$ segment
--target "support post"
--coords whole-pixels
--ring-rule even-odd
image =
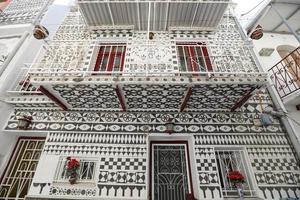
[[[258,88],[253,88],[251,89],[246,93],[244,97],[243,97],[231,108],[231,112],[233,112],[238,108],[242,106],[252,95],[252,92],[256,89]]]
[[[191,95],[192,95],[192,89],[193,88],[189,87],[184,99],[180,107],[180,112],[182,112],[185,108]]]
[[[121,105],[123,111],[125,112],[126,110],[125,100],[124,99],[119,86],[117,85],[115,89],[116,94]]]
[[[67,106],[62,103],[59,99],[52,94],[45,88],[42,86],[40,86],[39,88],[39,92],[40,91],[46,96],[53,101],[60,107],[65,111],[69,110],[68,109]]]

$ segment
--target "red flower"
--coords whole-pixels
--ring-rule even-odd
[[[239,183],[243,183],[245,178],[244,177],[239,171],[232,171],[228,173],[227,178],[231,180],[232,182]]]
[[[72,159],[71,157],[67,157],[68,162],[67,163],[67,170],[71,170],[79,168],[80,164],[79,161],[75,160],[77,159]]]

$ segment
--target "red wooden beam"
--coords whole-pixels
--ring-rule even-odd
[[[246,96],[244,96],[237,102],[236,103],[231,109],[231,112],[235,111],[236,109],[240,107],[252,96],[252,92],[256,89],[256,87],[251,89],[244,95]]]
[[[53,101],[60,107],[65,111],[69,110],[68,109],[66,105],[65,105],[57,98],[46,89],[42,86],[39,87],[39,91],[40,91],[50,99]]]
[[[193,88],[189,87],[184,99],[184,100],[180,107],[180,112],[182,112],[185,108],[191,95],[192,95],[192,89]]]
[[[116,94],[121,105],[123,111],[126,111],[126,107],[125,102],[121,93],[121,91],[118,85],[117,85],[115,89],[116,93]]]

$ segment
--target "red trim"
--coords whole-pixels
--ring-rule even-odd
[[[186,145],[187,155],[186,154],[187,158],[188,163],[187,163],[189,171],[188,175],[189,175],[190,184],[190,188],[192,196],[194,197],[193,184],[191,170],[190,158],[189,149],[188,141],[180,140],[175,140],[173,141],[150,141],[150,157],[149,164],[150,168],[149,171],[149,199],[152,200],[152,145],[155,144],[184,144]]]
[[[60,107],[65,111],[69,110],[68,109],[66,105],[65,105],[57,98],[46,89],[42,86],[39,87],[39,91],[40,91],[49,98],[53,101]]]
[[[183,102],[180,107],[180,112],[182,112],[185,108],[191,95],[192,95],[192,89],[193,88],[189,87]]]
[[[127,111],[126,110],[125,102],[121,93],[121,91],[118,85],[117,85],[115,89],[119,102],[121,105],[123,111]]]
[[[103,58],[103,48],[105,47],[101,46],[103,47],[100,47],[97,58],[96,63],[94,69],[94,71],[99,71],[101,62]]]
[[[190,46],[189,49],[190,57],[189,57],[191,64],[193,73],[194,72],[199,72],[199,68],[197,64],[194,62],[197,62],[197,58],[196,56],[195,49],[194,47],[196,46]]]
[[[0,180],[0,184],[1,184],[11,164],[13,159],[14,159],[14,163],[16,159],[16,154],[15,156],[16,150],[19,144],[21,139],[33,140],[37,140],[46,139],[46,137],[32,137],[20,136],[17,141],[14,147],[8,162],[1,176]]]
[[[209,56],[208,52],[206,47],[201,47],[203,54],[206,65],[208,71],[213,71],[211,62]]]
[[[112,71],[114,66],[114,62],[116,53],[115,50],[116,52],[116,47],[114,46],[111,47],[110,56],[108,53],[108,60],[109,58],[108,63],[108,65],[106,71]],[[106,55],[105,56],[106,58]]]
[[[101,69],[101,64],[104,58],[107,58],[107,69],[106,67],[105,71],[109,72],[114,70],[114,65],[116,58],[122,58],[121,62],[120,60],[120,65],[121,65],[119,70],[122,71],[124,66],[125,57],[126,49],[126,45],[124,44],[119,45],[117,44],[102,44],[104,45],[100,47],[96,61],[96,63],[94,67],[94,71],[100,71]],[[106,52],[106,49],[109,48],[109,52]]]
[[[244,96],[231,108],[231,112],[236,111],[234,110],[242,106],[252,95],[252,92],[257,88],[253,88],[248,91],[247,92],[245,95],[246,96]]]
[[[125,60],[126,46],[124,46],[124,49],[122,55],[122,59],[120,69],[121,72],[123,72],[123,71]]]

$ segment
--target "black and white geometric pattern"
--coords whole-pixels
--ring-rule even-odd
[[[260,159],[253,159],[252,164],[252,166],[255,170],[260,171],[291,171],[289,170],[297,171],[299,170],[299,166],[295,160],[294,158],[287,158],[275,159],[277,158],[270,159],[272,158],[266,159],[262,158]]]
[[[66,187],[56,186],[52,186],[50,189],[49,195],[58,196],[66,196],[64,195],[71,196],[89,197],[93,197],[96,196],[96,188],[92,189],[88,188],[83,188],[78,186],[74,188],[75,187]]]
[[[100,170],[115,170],[120,171],[124,170],[135,171],[142,171],[146,170],[146,166],[144,164],[146,163],[146,159],[144,158],[134,158],[108,157],[104,157],[106,158],[101,158],[100,165]]]
[[[230,110],[239,99],[245,95],[245,94],[256,86],[247,84],[242,85],[240,84],[224,84],[220,85],[214,84],[207,84],[203,85],[195,85],[192,89],[192,94],[188,102],[186,110],[188,111],[197,110],[215,110],[213,109],[220,110],[218,109],[225,110]]]
[[[46,12],[48,7],[52,4],[54,0],[47,1],[41,0],[13,0],[12,2],[11,0],[7,8],[0,12],[0,23],[1,25],[12,24],[27,24],[31,23],[34,19],[36,17],[37,17],[40,13],[42,17],[45,12]],[[46,9],[44,11],[43,9],[44,5]],[[38,22],[41,20],[39,18]]]
[[[123,91],[126,98],[126,103],[129,110],[154,110],[159,109],[177,111],[179,108],[184,97],[185,93],[188,90],[186,85],[147,85],[127,84],[122,86]]]
[[[52,88],[59,93],[62,98],[66,100],[68,104],[69,104],[74,108],[99,108],[108,110],[112,109],[116,110],[120,110],[120,105],[114,89],[112,85],[91,85],[93,84],[85,85],[73,85],[60,84],[52,86],[54,87]]]
[[[146,177],[145,172],[136,172],[120,171],[114,172],[116,171],[110,172],[112,171],[101,171],[100,169],[99,176],[99,183],[106,183],[110,182],[115,183],[121,183],[140,184],[145,184],[145,179]]]

